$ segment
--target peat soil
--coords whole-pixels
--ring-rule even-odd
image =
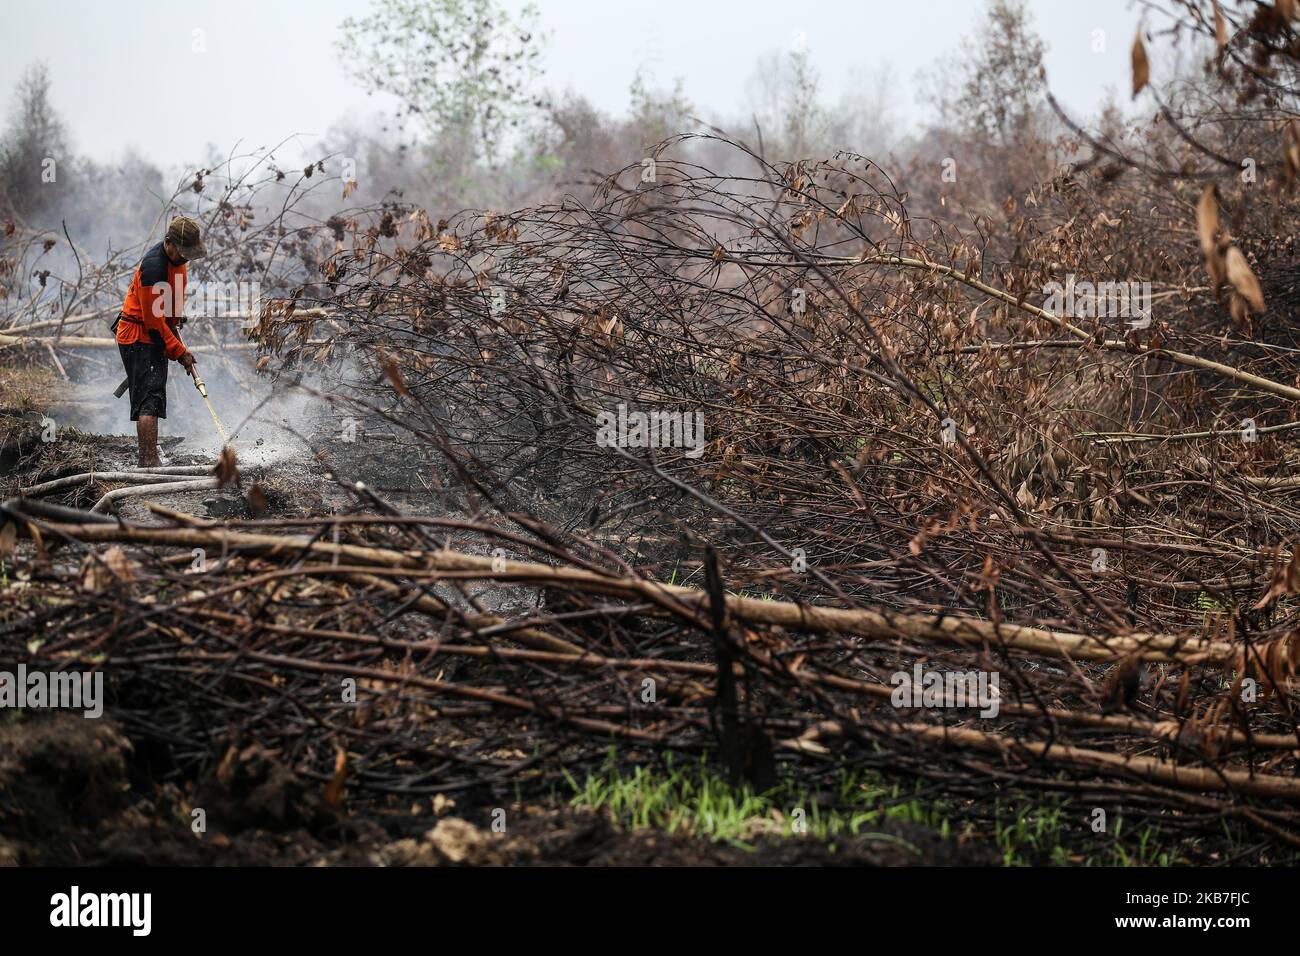
[[[706,865],[997,865],[999,857],[987,848],[941,839],[931,830],[899,822],[830,846],[810,839],[763,837],[746,847],[678,834],[620,829],[602,814],[543,801],[506,805],[507,831],[493,832],[493,807],[462,797],[349,808],[347,800],[337,809],[327,804],[317,783],[305,784],[268,755],[250,748],[189,784],[159,783],[110,716],[92,721],[76,715],[43,713],[0,722],[0,865],[222,865],[359,866]],[[193,832],[193,806],[205,809],[205,831]]]
[[[992,848],[939,837],[933,830],[899,821],[885,821],[873,832],[827,844],[811,839],[762,836],[743,846],[677,833],[625,830],[600,813],[572,808],[564,798],[542,796],[504,805],[487,787],[433,798],[344,799],[338,808],[328,805],[319,781],[301,779],[254,745],[212,754],[207,772],[183,780],[153,760],[148,742],[129,739],[109,707],[101,719],[49,712],[0,711],[0,865],[363,865],[386,866],[492,865],[995,865],[1001,860]],[[323,403],[255,437],[236,437],[241,487],[165,495],[159,504],[200,517],[253,518],[246,492],[255,482],[265,494],[268,517],[315,516],[355,509],[359,499],[348,487],[361,480],[389,503],[411,512],[448,514],[447,501],[438,494],[433,462],[382,425],[351,430]],[[11,389],[0,395],[0,494],[7,497],[36,482],[86,471],[132,467],[135,439],[129,434],[90,434],[64,427],[54,441],[43,440],[41,397]],[[209,464],[214,457],[210,439],[173,436],[162,442],[172,464]],[[57,501],[89,508],[107,488],[92,482]],[[136,498],[122,501],[118,514],[135,522],[163,521]],[[507,833],[492,830],[493,810],[507,810]],[[204,832],[195,832],[194,807],[205,811]]]

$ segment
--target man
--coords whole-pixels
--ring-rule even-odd
[[[158,448],[158,420],[166,417],[167,360],[177,361],[193,378],[195,360],[176,334],[184,321],[184,296],[188,262],[206,255],[198,224],[188,217],[180,216],[172,220],[163,239],[145,253],[134,275],[115,326],[116,339],[126,372],[130,401],[130,418],[137,424],[138,464],[142,467],[155,467],[161,464]]]

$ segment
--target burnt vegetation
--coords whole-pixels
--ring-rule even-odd
[[[329,158],[290,172],[263,156],[226,158],[179,186],[176,206],[202,195],[211,279],[260,281],[263,307],[240,323],[196,322],[190,335],[250,388],[307,389],[316,412],[312,482],[334,496],[330,508],[296,488],[256,485],[246,516],[214,520],[158,500],[133,521],[57,509],[99,497],[21,490],[86,469],[39,446],[9,400],[0,658],[36,668],[103,668],[111,716],[154,778],[174,788],[178,827],[212,788],[286,769],[309,809],[277,817],[346,842],[355,820],[447,794],[480,811],[549,799],[609,760],[702,759],[732,784],[846,807],[845,774],[888,780],[940,807],[956,832],[990,840],[1009,802],[1057,808],[1059,863],[1093,858],[1099,835],[1127,846],[1154,829],[1180,862],[1292,861],[1300,839],[1298,472],[1294,471],[1300,344],[1295,334],[1300,12],[1294,3],[1185,1],[1146,10],[1132,52],[1136,121],[1114,106],[1093,122],[1070,115],[1053,96],[1024,10],[998,3],[929,133],[878,156],[843,149],[844,119],[803,109],[800,122],[753,131],[692,124],[680,91],[641,105],[641,122],[607,123],[571,101],[544,104],[558,176],[543,182],[531,163],[501,173],[502,190],[527,202],[447,213],[446,197],[369,196]],[[13,193],[0,255],[5,359],[71,373],[98,360],[83,326],[114,307],[135,259],[79,254],[31,288],[62,235],[40,227]],[[488,146],[425,156],[442,188],[496,165],[505,122],[481,110],[446,116],[446,101],[416,90],[434,120]],[[960,706],[897,706],[898,674],[996,674],[995,696]],[[619,409],[702,415],[701,442],[597,441]],[[796,107],[814,79],[796,55],[785,94]],[[233,485],[239,472],[239,431],[216,479]],[[794,798],[778,806],[776,832],[797,833]],[[360,442],[339,440],[340,421],[361,422]]]

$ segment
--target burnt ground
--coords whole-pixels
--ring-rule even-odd
[[[682,835],[620,829],[603,815],[543,801],[507,805],[508,833],[493,833],[490,808],[441,798],[410,804],[369,805],[361,812],[330,808],[316,784],[305,783],[255,747],[223,761],[186,788],[152,779],[135,746],[109,717],[89,721],[75,714],[7,715],[0,725],[0,865],[293,865],[451,866],[460,865],[995,865],[1000,859],[988,848],[942,839],[933,831],[903,822],[887,822],[871,834],[825,844],[806,838],[761,838],[745,847]],[[202,804],[206,813],[206,833],[193,833],[190,807]]]
[[[337,810],[326,802],[320,781],[301,779],[259,749],[226,742],[198,777],[182,779],[160,767],[147,741],[131,740],[109,708],[103,719],[87,720],[78,715],[0,710],[0,865],[376,865],[987,865],[1001,862],[993,848],[941,838],[936,832],[901,820],[881,821],[870,833],[829,844],[810,839],[761,836],[743,845],[680,834],[623,829],[602,813],[571,808],[565,795],[541,793],[510,802],[487,787],[412,802],[411,797],[344,801]],[[364,481],[392,504],[413,511],[447,513],[430,482],[430,465],[383,426],[361,427],[352,442],[339,439],[339,415],[322,404],[286,423],[282,445],[274,429],[238,440],[241,487],[166,495],[160,504],[204,518],[253,518],[246,492],[255,483],[265,494],[268,517],[313,516],[353,508],[357,501],[338,478]],[[78,472],[133,466],[134,436],[127,434],[91,434],[64,426],[54,442],[42,441],[42,421],[60,390],[37,370],[15,377],[11,368],[0,379],[0,492],[7,497],[25,485]],[[162,449],[172,464],[211,464],[213,452],[173,433]],[[132,521],[162,521],[137,498],[122,502],[118,514]],[[56,500],[87,508],[108,488],[95,483]],[[502,806],[509,816],[508,835],[492,832],[492,811]],[[206,831],[196,835],[191,826],[191,808],[204,807]]]

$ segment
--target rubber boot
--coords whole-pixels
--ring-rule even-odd
[[[137,422],[138,454],[138,466],[143,467],[157,467],[161,464],[157,444],[158,434],[158,419],[154,416],[147,416],[141,415]]]

